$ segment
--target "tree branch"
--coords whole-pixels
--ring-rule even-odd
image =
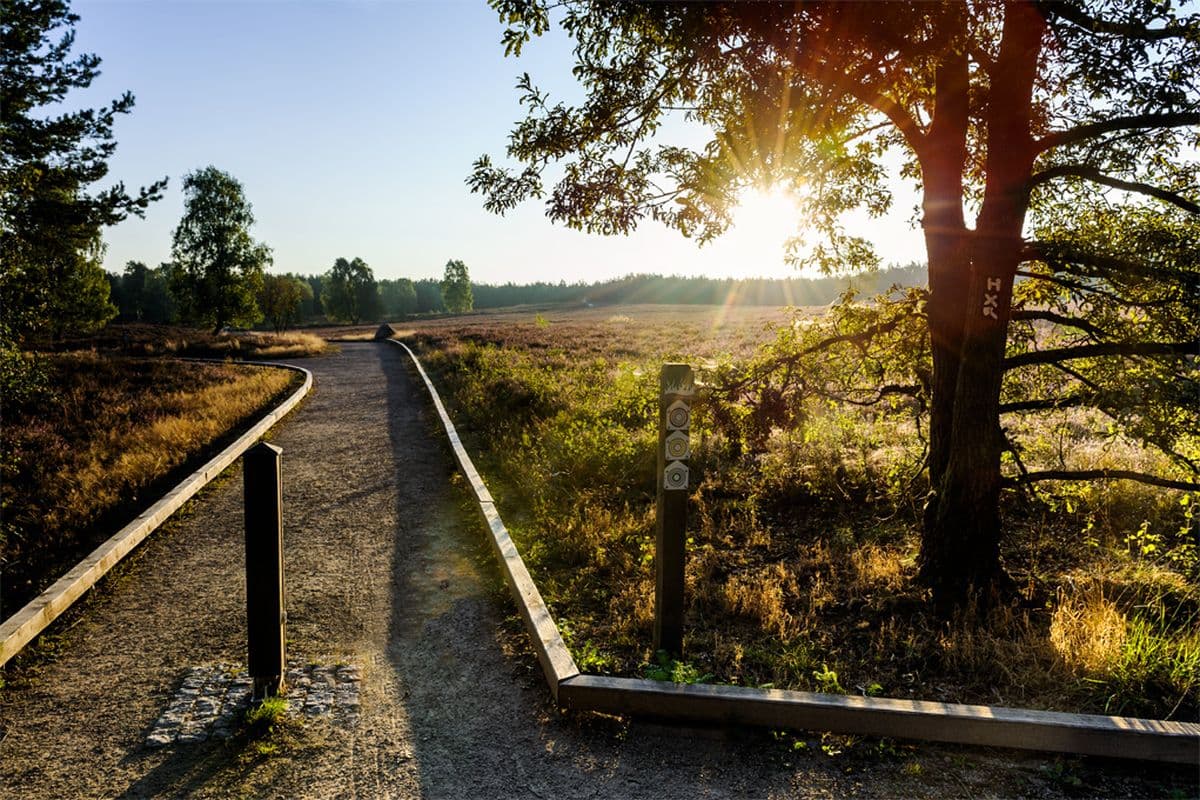
[[[1096,394],[1079,394],[1056,398],[1047,398],[999,404],[999,410],[1000,414],[1018,412],[1052,410],[1074,407],[1092,405],[1096,398]]]
[[[793,64],[796,70],[815,83],[827,86],[835,92],[850,96],[881,113],[899,130],[912,150],[917,153],[922,152],[925,141],[925,134],[919,122],[908,110],[874,86],[863,81],[864,76],[849,74],[835,70],[815,52]]]
[[[726,396],[731,396],[784,366],[793,364],[801,358],[823,352],[838,344],[851,344],[862,350],[875,336],[892,331],[905,319],[902,315],[884,322],[869,326],[860,332],[852,334],[840,334],[823,339],[815,344],[797,353],[778,357],[765,364],[753,373],[739,380],[718,387],[720,392]]]
[[[1074,291],[1092,293],[1109,299],[1121,305],[1141,308],[1160,307],[1175,301],[1171,298],[1160,298],[1142,301],[1136,301],[1099,288],[1075,281],[1069,280],[1056,275],[1049,275],[1023,270],[1017,270],[1015,274],[1022,277],[1046,281]]]
[[[1200,354],[1200,343],[1193,341],[1187,342],[1150,342],[1104,343],[1023,353],[1005,359],[1003,366],[1006,370],[1030,365],[1055,363],[1064,360],[1110,356],[1178,355],[1183,356]]]
[[[1168,25],[1162,28],[1153,28],[1134,22],[1116,22],[1097,18],[1070,2],[1053,2],[1047,1],[1039,3],[1043,9],[1054,15],[1066,20],[1083,29],[1096,34],[1106,34],[1123,37],[1151,41],[1158,41],[1174,38],[1185,38],[1196,33],[1195,27],[1190,25]]]
[[[803,356],[822,352],[837,344],[846,343],[853,344],[861,349],[865,344],[878,335],[892,331],[903,321],[903,317],[899,317],[870,326],[860,332],[853,334],[841,334],[826,338],[802,352]]]
[[[1151,196],[1176,206],[1193,214],[1200,214],[1200,206],[1173,192],[1144,183],[1127,181],[1103,174],[1097,168],[1080,165],[1059,165],[1034,174],[1030,179],[1027,185],[1030,189],[1045,182],[1062,177],[1077,177],[1122,190]]]
[[[1097,469],[1095,470],[1051,470],[1027,473],[1020,477],[1006,479],[1006,484],[1013,485],[1049,480],[1081,481],[1090,480],[1130,480],[1166,488],[1194,491],[1200,489],[1200,483],[1174,480],[1129,470]]]
[[[1171,113],[1152,113],[1119,117],[1081,125],[1064,131],[1049,133],[1034,143],[1035,151],[1039,153],[1053,148],[1076,143],[1100,136],[1106,133],[1122,130],[1178,127],[1200,124],[1200,112],[1173,112]]]
[[[1102,253],[1089,252],[1073,248],[1069,245],[1057,242],[1033,241],[1027,243],[1021,255],[1023,261],[1041,260],[1064,272],[1091,277],[1106,277],[1113,272],[1171,282],[1183,282],[1200,280],[1197,273],[1179,269],[1166,269],[1162,267]],[[1093,268],[1088,270],[1078,269],[1076,265]]]
[[[1037,310],[1019,309],[1013,311],[1010,318],[1014,320],[1039,320],[1051,322],[1060,326],[1076,328],[1097,337],[1102,337],[1108,334],[1092,323],[1082,319],[1067,316],[1044,310]]]
[[[857,406],[866,407],[876,405],[888,396],[899,395],[917,398],[921,395],[921,387],[916,385],[889,384],[878,388],[874,397],[865,400],[852,398],[846,395],[821,389],[815,389],[816,393],[820,396]]]

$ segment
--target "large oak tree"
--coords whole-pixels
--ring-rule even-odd
[[[1200,17],[1155,0],[914,2],[661,3],[611,2],[495,0],[509,54],[558,22],[576,42],[574,74],[587,93],[580,105],[556,104],[525,75],[518,82],[525,113],[508,140],[513,169],[481,156],[468,183],[501,213],[530,198],[544,198],[549,218],[586,231],[623,234],[650,217],[704,241],[726,229],[740,189],[783,181],[804,199],[802,225],[823,235],[803,256],[825,268],[856,268],[875,262],[868,243],[840,227],[840,212],[859,205],[878,215],[888,209],[886,154],[900,153],[904,174],[919,186],[930,282],[922,313],[932,358],[925,384],[930,410],[929,494],[921,553],[922,576],[942,604],[998,588],[1005,578],[1000,562],[1003,414],[1080,402],[1097,405],[1174,454],[1195,477],[1197,464],[1176,446],[1196,414],[1172,403],[1177,435],[1162,433],[1170,415],[1132,410],[1118,376],[1125,371],[1185,399],[1197,385],[1197,127],[1200,123]],[[1007,376],[1049,368],[1064,376],[1057,395],[1001,403]],[[711,132],[707,145],[695,150],[664,142],[664,123],[675,114]],[[1065,344],[1043,350],[1027,325],[1050,326]]]

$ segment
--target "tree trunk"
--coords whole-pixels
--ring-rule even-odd
[[[938,489],[950,458],[952,433],[964,321],[963,312],[967,302],[970,270],[969,242],[963,208],[963,179],[967,155],[969,66],[964,50],[949,51],[935,73],[935,106],[927,138],[918,153],[924,189],[922,222],[928,261],[929,297],[926,306],[933,369],[929,379],[930,403],[930,445],[928,465],[931,491],[926,503],[921,558],[921,580],[931,586],[942,570],[941,545],[937,540],[935,520],[938,509]],[[952,42],[966,37],[964,16],[943,18],[955,29],[946,31],[946,39]]]
[[[948,50],[935,74],[933,115],[925,144],[919,155],[924,187],[922,224],[926,243],[930,296],[926,306],[932,356],[929,470],[932,486],[937,486],[949,457],[950,435],[963,328],[963,311],[967,296],[970,259],[963,205],[963,178],[966,165],[969,118],[969,63],[962,43],[967,36],[964,10],[952,6],[943,21]]]
[[[988,99],[984,200],[969,246],[958,250],[969,257],[957,264],[956,279],[971,275],[965,295],[934,295],[934,250],[930,248],[930,327],[934,350],[934,402],[932,411],[930,476],[934,491],[927,506],[921,553],[921,579],[932,589],[936,607],[946,611],[976,598],[986,603],[1006,588],[1007,578],[1000,561],[1000,462],[1003,440],[999,424],[999,403],[1013,282],[1019,263],[1033,154],[1031,124],[1032,90],[1045,24],[1032,3],[1006,3],[1004,29]],[[957,360],[947,352],[954,344],[952,319],[959,315]],[[951,379],[955,389],[946,397]]]
[[[969,293],[969,308],[957,377],[948,456],[922,543],[922,576],[933,591],[936,605],[944,609],[959,606],[976,594],[985,602],[1007,582],[1000,560],[1000,461],[1002,438],[998,422],[1000,393],[1007,328],[1007,309],[1010,302],[1017,247],[1010,245],[987,254],[977,253]],[[982,249],[994,244],[981,239]]]

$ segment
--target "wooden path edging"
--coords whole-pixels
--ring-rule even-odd
[[[731,686],[675,684],[657,681],[580,674],[495,508],[494,501],[474,467],[428,375],[412,350],[400,341],[388,340],[406,350],[424,381],[449,438],[456,460],[472,487],[515,600],[524,620],[554,698],[562,707],[582,711],[676,719],[697,722],[837,732],[1197,765],[1200,761],[1200,725],[1196,723],[886,698],[877,698]]]
[[[567,679],[578,676],[580,672],[564,642],[554,621],[499,515],[493,499],[465,449],[435,387],[415,354],[405,343],[392,339],[386,340],[404,349],[411,358],[426,386],[447,435],[456,460],[470,485],[484,520],[491,534],[490,539],[498,557],[504,578],[529,631],[534,648],[553,696],[559,700],[559,688]]]
[[[151,533],[159,527],[179,508],[240,456],[276,423],[290,412],[312,390],[313,374],[305,368],[272,362],[239,362],[248,365],[280,368],[302,373],[305,381],[287,399],[221,452],[190,475],[158,501],[108,539],[46,590],[0,624],[0,668],[37,636]]]
[[[733,686],[672,684],[657,681],[580,675],[563,682],[557,697],[565,707],[617,714],[630,714],[701,722],[751,725],[761,727],[818,730],[966,744],[1192,764],[1200,761],[1200,725],[1156,720],[1039,711],[1015,708],[749,688]]]

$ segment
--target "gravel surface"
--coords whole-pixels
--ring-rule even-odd
[[[241,737],[148,747],[146,737],[197,665],[245,663],[241,476],[238,467],[157,534],[21,665],[8,671],[0,704],[0,798],[118,797],[633,798],[1132,796],[1195,795],[1195,769],[1022,755],[1004,751],[802,737],[801,745],[754,730],[715,731],[561,713],[554,707],[529,649],[504,620],[512,615],[478,520],[437,429],[428,399],[405,354],[392,345],[347,343],[337,355],[302,362],[317,376],[314,394],[269,437],[283,449],[289,661],[354,666],[361,676],[359,716],[353,727],[296,714],[269,748]]]

